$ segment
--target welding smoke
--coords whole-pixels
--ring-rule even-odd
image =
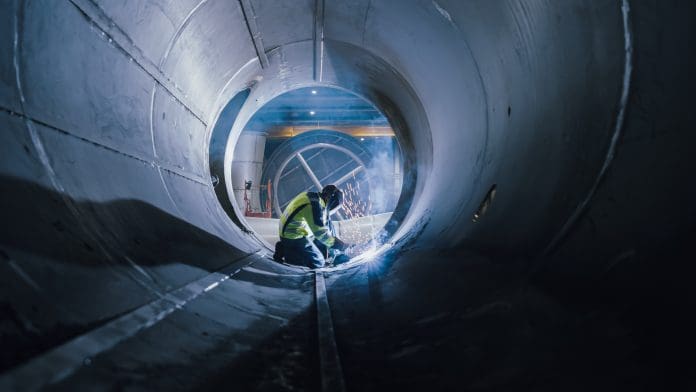
[[[392,154],[382,150],[375,153],[367,168],[366,172],[370,185],[370,197],[371,207],[370,214],[378,214],[393,211],[398,195],[399,189],[395,189],[394,172],[394,158]]]

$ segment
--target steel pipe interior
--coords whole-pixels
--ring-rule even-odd
[[[319,85],[343,88],[374,103],[389,119],[397,134],[404,158],[404,191],[390,226],[392,249],[372,263],[325,274],[348,389],[370,389],[389,385],[521,389],[523,385],[565,389],[579,372],[593,367],[579,359],[559,365],[550,359],[557,351],[533,346],[543,335],[551,346],[565,339],[573,342],[565,351],[580,353],[577,358],[604,357],[602,364],[619,370],[584,378],[577,383],[596,389],[630,385],[628,373],[648,383],[666,377],[678,386],[695,386],[690,377],[660,358],[683,352],[668,338],[668,348],[652,340],[687,317],[681,310],[694,302],[685,275],[689,240],[694,238],[696,188],[690,179],[693,165],[693,6],[679,1],[44,1],[15,0],[0,14],[2,369],[5,384],[37,380],[37,364],[32,360],[236,261],[254,258],[253,267],[226,281],[225,290],[242,290],[212,313],[222,318],[243,319],[227,307],[254,308],[257,319],[230,327],[246,337],[215,340],[217,346],[194,335],[195,318],[171,321],[180,333],[171,336],[152,335],[138,328],[88,357],[94,367],[72,366],[64,377],[45,379],[67,387],[128,379],[137,387],[159,385],[137,380],[126,364],[104,378],[98,357],[180,342],[183,354],[118,360],[143,365],[167,363],[149,371],[174,372],[226,342],[228,350],[253,363],[248,351],[302,318],[315,293],[307,288],[313,275],[274,263],[265,256],[269,252],[237,217],[240,207],[224,201],[229,195],[232,152],[242,128],[258,109],[287,90]],[[391,373],[359,371],[354,363],[371,359]],[[592,341],[610,340],[607,331],[618,334],[621,343],[593,351]],[[469,340],[485,331],[508,348]],[[418,361],[451,359],[440,366],[438,380],[427,376],[438,373]],[[182,376],[176,387],[192,387],[208,376]],[[654,354],[635,359],[633,348],[653,347]],[[648,316],[636,309],[651,291]],[[241,338],[246,348],[228,349]],[[602,332],[583,334],[589,324]],[[407,331],[397,343],[393,330]],[[360,338],[372,347],[361,352]]]

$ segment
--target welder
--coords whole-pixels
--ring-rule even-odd
[[[304,192],[299,194],[288,204],[280,218],[279,227],[279,234],[280,240],[276,245],[274,257],[275,261],[284,261],[289,264],[299,265],[311,268],[319,268],[325,266],[332,253],[340,252],[345,250],[350,246],[335,236],[331,222],[330,217],[342,207],[343,199],[343,193],[334,185],[327,185],[319,192]],[[341,255],[336,261],[346,261],[345,255]]]

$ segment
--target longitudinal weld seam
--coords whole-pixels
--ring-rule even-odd
[[[330,309],[328,301],[325,281],[323,272],[315,271],[315,287],[317,314],[317,324],[319,348],[321,382],[323,391],[330,392],[343,392],[346,390],[341,363],[335,339],[335,333]]]

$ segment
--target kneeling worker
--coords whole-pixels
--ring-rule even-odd
[[[281,217],[279,225],[279,233],[280,241],[276,245],[276,251],[273,258],[277,261],[284,261],[291,264],[315,268],[324,267],[329,250],[344,250],[349,246],[335,236],[331,227],[330,216],[342,206],[343,194],[335,185],[326,185],[320,193],[312,192],[304,192],[295,197],[287,206]]]

